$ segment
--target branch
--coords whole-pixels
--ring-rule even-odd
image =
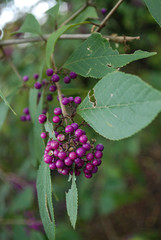
[[[117,3],[111,10],[103,20],[100,25],[96,31],[97,32],[99,32],[106,24],[109,19],[116,10],[120,5],[123,1],[124,0],[119,0]]]
[[[60,25],[60,27],[64,26],[65,25],[72,20],[82,12],[89,6],[89,3],[87,2],[79,9],[71,16]]]
[[[31,38],[26,38],[12,39],[0,41],[0,46],[5,46],[21,44],[33,42],[39,42],[43,41],[41,37],[33,37]],[[122,43],[124,43],[126,41],[139,40],[140,38],[140,36],[130,37],[132,36],[119,36],[113,34],[108,36],[109,35],[102,36],[105,38],[111,41]],[[62,34],[59,39],[66,39],[83,40],[87,39],[92,34]],[[51,34],[47,34],[45,35],[42,36],[47,40],[50,35]]]

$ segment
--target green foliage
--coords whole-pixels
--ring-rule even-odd
[[[48,132],[49,133],[49,137],[53,139],[55,139],[55,134],[53,128],[53,124],[48,121],[47,121],[44,126],[47,133]]]
[[[117,50],[113,50],[111,47],[109,42],[99,34],[97,33],[93,33],[90,37],[77,48],[67,61],[64,66],[65,67],[70,70],[76,72],[82,76],[87,77],[100,78],[104,76],[108,73],[115,71],[119,68],[124,66],[136,60],[149,57],[154,55],[157,53],[152,53],[146,52],[139,50],[135,52],[132,54],[119,54]]]
[[[59,8],[60,6],[58,2],[56,5],[45,12],[47,14],[53,18],[54,19],[56,19],[58,15],[59,11]]]
[[[52,199],[52,187],[51,183],[50,170],[48,165],[42,160],[42,161],[39,168],[37,176],[37,186],[38,198],[39,208],[40,214],[44,228],[49,240],[54,240],[55,238],[55,223],[53,206]]]
[[[28,14],[26,17],[24,22],[20,28],[17,32],[22,33],[28,32],[31,33],[35,34],[42,35],[42,33],[40,25],[36,18],[31,14]]]
[[[16,115],[15,111],[13,109],[10,105],[12,99],[15,94],[15,92],[11,94],[6,98],[1,90],[0,91],[0,96],[3,100],[5,102],[6,106],[1,103],[1,107],[0,105],[1,109],[0,109],[2,112],[2,114],[4,114],[1,120],[1,127],[3,123],[3,122],[5,119],[5,117],[7,113],[8,108],[10,108],[12,112]]]
[[[72,20],[72,23],[78,23],[83,22],[88,19],[97,19],[98,17],[97,13],[94,7],[88,6],[83,12]]]
[[[35,159],[35,163],[37,158],[38,162],[40,162],[43,155],[44,149],[43,151],[44,146],[44,142],[40,136],[40,135],[42,131],[42,127],[39,123],[38,121],[38,117],[42,112],[42,110],[43,96],[41,96],[38,106],[37,103],[37,89],[31,89],[29,95],[29,105],[31,117],[33,125],[33,133],[34,145]]]
[[[15,196],[15,197],[12,202],[10,206],[10,211],[13,212],[21,211],[24,210],[22,211],[29,209],[33,203],[33,189],[30,187],[26,187],[19,195]]]
[[[132,135],[143,128],[148,125],[161,110],[161,92],[157,91],[150,86],[141,81],[141,79],[133,75],[126,74],[121,72],[113,72],[115,73],[108,74],[101,80],[97,83],[93,89],[93,95],[94,99],[91,100],[90,92],[84,100],[79,107],[77,111],[92,128],[97,132],[103,136],[109,139],[116,140],[122,139],[128,137]]]
[[[70,188],[67,194],[66,192],[66,202],[67,212],[70,219],[71,224],[75,230],[76,221],[77,219],[78,203],[78,193],[76,185],[76,179],[74,173],[72,177],[72,181],[71,190]]]
[[[161,0],[154,0],[156,1],[152,0],[144,0],[144,1],[146,4],[152,16],[153,16],[156,21],[160,26],[161,28]]]

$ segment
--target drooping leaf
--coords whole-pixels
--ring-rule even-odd
[[[154,18],[156,21],[160,26],[161,28],[161,0],[144,0],[144,1],[148,8],[151,14]]]
[[[72,181],[71,190],[70,188],[67,194],[66,192],[66,203],[67,211],[71,224],[75,230],[76,221],[77,219],[78,203],[78,193],[76,185],[76,179],[74,175],[74,173],[72,177]]]
[[[47,121],[44,126],[47,133],[48,132],[49,133],[49,137],[53,139],[55,139],[55,134],[53,128],[53,124],[51,122]]]
[[[151,53],[144,51],[139,50],[135,52],[132,54],[119,54],[117,50],[113,50],[110,45],[109,41],[104,38],[98,33],[93,33],[90,37],[79,46],[69,58],[65,64],[64,67],[81,75],[85,77],[101,78],[107,74],[117,70],[117,68],[121,68],[129,63],[139,59],[146,58],[156,54],[157,53],[151,52]]]
[[[84,11],[72,20],[72,23],[79,23],[84,21],[88,19],[97,19],[98,17],[97,13],[94,7],[90,6],[88,6]]]
[[[40,137],[42,130],[42,126],[43,125],[39,124],[38,117],[42,112],[43,96],[41,96],[38,106],[37,103],[37,95],[38,93],[36,89],[31,89],[29,95],[29,105],[30,113],[33,125],[33,133],[34,143],[35,155],[39,162],[40,162],[44,152],[44,142],[42,138]]]
[[[137,132],[149,124],[156,116],[161,110],[161,92],[152,88],[151,86],[145,83],[138,77],[133,75],[127,74],[120,72],[113,72],[115,73],[108,74],[101,80],[96,84],[92,91],[92,95],[89,93],[88,95],[81,104],[78,108],[77,113],[81,115],[88,124],[97,132],[101,135],[108,139],[117,140],[125,138],[130,136]]]
[[[3,100],[5,103],[7,107],[9,107],[14,114],[17,115],[13,109],[10,105],[10,103],[12,99],[15,94],[15,92],[11,94],[10,93],[10,97],[9,95],[7,100],[6,98],[1,90],[0,91],[0,96]],[[5,106],[1,107],[4,108],[2,110],[6,112],[7,108],[5,110]],[[1,118],[4,119],[5,115]],[[3,125],[3,121],[1,119],[1,121]]]
[[[19,32],[19,33],[23,33],[27,32],[35,34],[42,35],[42,33],[40,25],[36,18],[31,14],[28,14],[25,19],[24,23],[23,24],[20,28],[16,33]]]
[[[4,101],[0,103],[0,117],[1,115],[0,120],[0,130],[1,128],[2,127],[7,115],[10,104],[13,98],[16,93],[15,90],[14,92],[10,94],[7,98],[2,98],[6,100],[6,102],[4,102]]]
[[[31,187],[26,187],[24,190],[17,195],[15,197],[10,205],[10,211],[13,212],[18,211],[22,211],[26,210],[30,208],[33,202],[33,191]]]
[[[65,25],[60,28],[56,31],[51,34],[47,41],[46,50],[46,61],[47,67],[51,67],[50,58],[51,56],[54,51],[55,46],[58,39],[61,35],[69,29],[79,25],[84,23],[81,23],[77,24]]]
[[[57,4],[45,12],[47,14],[51,16],[55,19],[57,18],[59,11],[59,3],[57,3]]]
[[[54,240],[55,238],[55,223],[53,206],[52,199],[52,189],[50,173],[50,169],[48,165],[43,161],[42,162],[39,168],[37,176],[37,186],[38,198],[39,208],[40,214],[45,231],[47,236],[49,240]]]

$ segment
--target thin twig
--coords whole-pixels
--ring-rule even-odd
[[[71,16],[60,25],[60,27],[64,26],[65,25],[75,18],[76,17],[87,8],[89,4],[88,3],[87,1],[83,6],[79,9]]]
[[[42,38],[38,37],[34,37],[30,38],[26,38],[12,39],[0,41],[0,46],[5,46],[21,44],[33,42],[38,42],[43,41]],[[135,37],[129,36],[117,36],[117,34],[109,35],[102,36],[105,38],[111,41],[115,42],[124,43],[126,41],[139,40],[140,38],[140,36],[133,36]],[[62,34],[59,39],[66,39],[71,40],[69,39],[78,40],[84,40],[88,38],[92,34]],[[50,35],[49,34],[42,36],[47,40]]]
[[[119,0],[116,4],[107,15],[103,20],[100,25],[96,31],[97,32],[99,32],[106,24],[109,19],[116,10],[120,5],[123,1],[124,0]]]

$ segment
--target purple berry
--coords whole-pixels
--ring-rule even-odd
[[[61,173],[64,175],[69,175],[69,169],[65,168],[64,167]]]
[[[85,177],[88,179],[92,178],[92,173],[89,173],[85,174]]]
[[[83,149],[84,147],[86,151],[90,150],[91,146],[89,143],[86,143],[82,145]]]
[[[49,101],[52,101],[53,100],[53,96],[50,94],[48,94],[46,98],[48,102]]]
[[[71,102],[71,104],[74,100],[75,99],[71,96],[69,97],[68,98],[69,102]]]
[[[100,151],[96,151],[95,154],[95,158],[100,159],[103,155],[104,154]]]
[[[86,159],[89,161],[93,160],[94,156],[92,153],[88,153],[86,156]]]
[[[56,167],[59,168],[63,168],[64,166],[64,162],[61,160],[57,160],[56,163]]]
[[[77,104],[80,104],[82,100],[80,100],[82,99],[78,96],[74,98],[74,102]]]
[[[101,151],[105,150],[104,149],[104,146],[102,144],[98,144],[97,146],[96,144],[96,150]]]
[[[106,8],[102,8],[101,11],[101,12],[104,16],[107,12],[107,9]]]
[[[77,158],[77,154],[74,152],[70,152],[69,155],[69,157],[71,160],[75,160]]]
[[[41,124],[45,123],[47,119],[46,115],[42,114],[40,114],[38,118],[40,124]]]
[[[80,142],[85,144],[88,140],[87,136],[85,135],[81,135],[79,139]]]
[[[67,158],[65,158],[64,162],[66,166],[70,166],[74,163],[73,162],[68,156]]]
[[[84,133],[85,132],[81,129],[77,129],[75,132],[75,136],[79,137],[83,135]]]
[[[24,115],[23,114],[20,118],[20,120],[24,122],[25,120],[26,122],[26,116]]]
[[[65,105],[67,105],[69,103],[69,99],[66,97],[65,96],[62,100],[62,104]]]
[[[81,147],[77,149],[76,152],[79,157],[80,157],[84,156],[86,151],[85,150],[85,149]]]
[[[92,173],[96,173],[98,171],[98,167],[96,166],[94,166],[92,172]]]
[[[68,133],[70,133],[74,131],[74,129],[71,125],[67,125],[65,128],[65,132]]]
[[[28,115],[29,113],[29,108],[24,108],[23,113],[24,111],[24,114]]]
[[[51,77],[51,81],[56,82],[58,82],[60,78],[59,79],[59,75],[55,74]]]
[[[77,130],[79,126],[77,123],[72,123],[71,126],[75,129],[73,130]]]
[[[82,159],[78,158],[77,157],[74,161],[76,165],[77,168],[82,168],[84,164],[84,161]]]
[[[57,131],[56,131],[54,131],[55,135],[56,139],[59,134]]]
[[[54,156],[57,157],[58,157],[59,150],[55,149],[57,150],[54,150]]]
[[[102,162],[101,159],[94,159],[92,162],[93,165],[97,166],[101,165]]]
[[[64,151],[58,153],[58,158],[62,160],[64,160],[67,156],[66,152],[62,152]]]
[[[91,163],[87,163],[86,165],[86,169],[89,171],[92,171],[94,167]]]
[[[29,113],[27,116],[26,114],[26,121],[31,121],[31,117]]]
[[[39,77],[39,73],[38,75],[37,73],[33,75],[33,77],[36,81]]]
[[[46,72],[47,77],[48,76],[52,76],[54,72],[53,69],[47,69]]]
[[[50,93],[51,92],[55,92],[57,88],[55,85],[51,85],[49,88]]]
[[[84,167],[83,172],[86,174],[88,174],[92,172],[90,171],[85,168]]]
[[[52,120],[54,123],[58,123],[60,120],[59,116],[54,116]]]
[[[70,84],[71,80],[69,76],[65,76],[64,79],[64,83],[68,84],[69,82]]]
[[[54,109],[54,114],[57,115],[61,115],[62,113],[61,107],[60,109],[59,107]]]
[[[48,155],[44,155],[44,159],[45,163],[50,164],[48,163],[52,163],[53,157]]]
[[[23,81],[25,82],[29,80],[29,78],[26,74],[24,77],[23,75]]]
[[[74,72],[70,72],[70,74],[69,74],[71,79],[75,79],[77,76],[78,75]]]
[[[43,109],[42,112],[42,114],[46,114],[47,113],[47,109]]]
[[[45,85],[47,83],[46,79],[43,79],[42,81],[42,85]]]
[[[56,140],[53,140],[50,142],[50,146],[53,147],[51,148],[55,150],[59,148],[59,144]]]
[[[42,86],[40,82],[36,82],[34,85],[34,86],[36,89],[40,89]]]
[[[60,134],[57,136],[57,140],[61,142],[65,140],[65,135],[64,134]]]
[[[51,163],[50,162],[49,167],[51,170],[55,170],[56,168],[56,164],[55,163]]]
[[[45,151],[48,153],[51,149],[52,151],[52,147],[50,145],[47,145],[46,149],[45,147]]]

